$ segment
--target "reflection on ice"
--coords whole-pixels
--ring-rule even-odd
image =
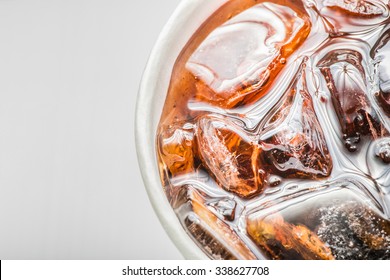
[[[198,91],[197,95],[198,99],[207,101],[215,105],[226,108],[231,108],[245,99],[248,100],[253,98],[257,99],[265,94],[264,90],[285,64],[288,57],[301,43],[308,36],[309,24],[306,17],[302,18],[290,7],[274,4],[269,2],[256,5],[231,19],[213,31],[194,53],[189,60],[186,66],[198,80],[197,85]]]

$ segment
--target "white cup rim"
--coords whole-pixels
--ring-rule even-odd
[[[206,0],[182,0],[160,34],[151,54],[143,75],[138,94],[137,100],[135,122],[135,138],[138,160],[145,187],[155,212],[168,235],[182,254],[187,259],[209,259],[207,255],[201,250],[184,229],[167,199],[163,189],[159,174],[156,154],[155,135],[169,83],[171,72],[176,59],[182,49],[199,26],[216,10],[229,0],[218,0],[214,1]],[[156,100],[160,97],[160,105]]]

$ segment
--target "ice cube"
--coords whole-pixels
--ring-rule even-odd
[[[168,176],[172,177],[191,173],[194,169],[193,139],[194,138],[192,125],[188,124],[174,124],[166,127],[164,126],[160,128],[160,132],[158,136],[158,145],[159,155],[161,158],[160,164],[162,164],[164,169],[169,173]]]
[[[306,85],[306,74],[305,67],[303,64],[301,69],[282,99],[270,113],[265,117],[266,121],[264,135],[266,138],[261,141],[262,152],[261,154],[262,162],[266,170],[283,177],[298,178],[317,178],[326,177],[330,175],[332,168],[332,161],[322,129],[315,112],[311,96]]]
[[[330,33],[341,35],[348,33],[351,34],[361,34],[362,32],[367,30],[374,31],[378,30],[378,27],[386,23],[389,15],[389,9],[387,4],[387,0],[315,0],[317,4],[317,11],[319,11],[325,25],[331,28]]]
[[[327,86],[331,94],[333,103],[341,128],[346,147],[351,153],[357,150],[362,135],[366,135],[373,139],[376,139],[387,135],[388,132],[380,120],[367,95],[366,75],[363,65],[363,57],[358,51],[343,49],[338,49],[329,52],[317,65],[320,69],[326,81]]]
[[[213,31],[198,47],[187,62],[186,67],[197,78],[197,99],[208,102],[214,105],[225,108],[232,108],[244,100],[250,102],[251,99],[258,99],[265,94],[267,88],[282,68],[290,54],[294,52],[306,38],[310,30],[310,22],[306,13],[301,9],[294,10],[292,3],[285,6],[267,2],[256,5],[248,9],[229,20],[224,24]]]
[[[351,259],[390,259],[390,222],[381,211],[383,210],[374,197],[368,194],[361,182],[343,181],[334,181],[327,186],[315,188],[307,187],[308,192],[303,188],[287,201],[276,199],[274,203],[253,210],[246,217],[248,234],[257,245],[270,257],[280,259],[316,259],[320,258]]]
[[[192,190],[189,195],[190,195],[193,214],[189,214],[185,219],[185,224],[187,229],[208,255],[214,259],[256,259],[256,257],[235,232],[232,228],[210,211],[206,205],[205,199],[196,191]]]
[[[260,149],[258,145],[249,139],[245,134],[237,125],[225,118],[209,115],[199,119],[197,127],[197,138],[198,148],[203,164],[211,173],[215,178],[217,183],[223,188],[228,191],[236,194],[241,197],[249,198],[259,193],[263,190],[264,175],[261,169],[258,161]]]
[[[322,259],[326,260],[333,259],[332,253],[318,237],[315,233],[303,225],[296,225],[286,222],[280,214],[275,213],[264,219],[248,219],[247,224],[247,230],[248,234],[253,240],[265,253],[269,258],[276,259],[303,259],[318,260]]]

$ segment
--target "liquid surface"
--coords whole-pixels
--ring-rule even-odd
[[[385,0],[335,0],[275,1],[231,0],[214,13],[195,33],[176,61],[156,137],[160,173],[165,192],[183,227],[199,247],[212,259],[390,259],[390,48],[389,3]]]

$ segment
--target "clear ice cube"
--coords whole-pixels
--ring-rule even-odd
[[[201,246],[205,252],[207,254],[214,259],[257,259],[251,251],[232,228],[222,220],[217,217],[207,206],[205,199],[201,194],[194,190],[189,189],[189,196],[192,212],[183,220],[187,229],[193,237]]]
[[[353,183],[345,181],[346,182],[335,182],[324,188],[305,193],[301,199],[298,195],[292,203],[285,204],[284,201],[272,205],[267,208],[254,211],[247,216],[247,230],[250,237],[270,258],[279,259],[390,259],[390,221],[384,217],[382,212],[377,207],[376,200],[368,200],[364,190]]]
[[[329,29],[329,33],[340,35],[361,33],[368,30],[375,32],[378,28],[378,27],[386,23],[386,20],[389,14],[389,8],[387,4],[387,0],[313,0],[316,2],[317,10],[322,18],[324,23]]]
[[[246,137],[244,132],[232,122],[226,119],[209,115],[199,119],[197,126],[197,138],[198,148],[203,164],[211,173],[215,178],[217,183],[225,190],[246,198],[251,197],[261,192],[263,188],[264,176],[258,160],[260,149],[258,145]]]
[[[265,94],[264,88],[268,86],[286,62],[286,58],[304,41],[310,31],[310,24],[306,15],[302,11],[298,12],[289,7],[271,3],[261,3],[250,8],[234,17],[213,31],[192,55],[185,67],[196,76],[198,92],[196,98],[224,108],[229,108],[233,107],[245,99],[258,99]]]
[[[303,64],[295,79],[280,102],[276,106],[265,118],[267,121],[263,132],[266,138],[261,141],[262,152],[261,155],[264,168],[271,173],[290,178],[310,178],[314,179],[329,176],[332,169],[332,159],[329,153],[322,129],[315,112],[311,95],[308,90],[306,83],[306,76],[305,65]]]
[[[191,173],[194,169],[193,141],[194,135],[192,125],[187,125],[175,124],[166,127],[162,127],[158,136],[158,144],[159,154],[162,159],[161,163],[164,165],[164,169],[169,173],[168,176],[172,177],[186,174]]]
[[[367,96],[368,92],[366,78],[366,74],[363,65],[363,57],[359,52],[345,49],[337,49],[329,52],[317,65],[320,69],[324,77],[332,98],[332,102],[340,124],[346,148],[351,152],[357,151],[362,135],[367,135],[372,139],[376,139],[387,135],[388,131],[379,119],[378,115]]]

